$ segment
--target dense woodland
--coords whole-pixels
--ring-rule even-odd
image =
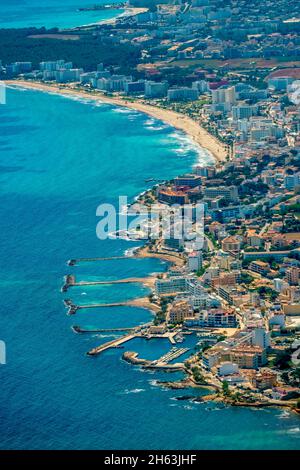
[[[40,38],[30,38],[31,35],[46,34],[54,34],[59,32],[55,29],[50,30],[31,28],[25,29],[0,29],[0,59],[3,65],[18,61],[31,61],[36,69],[40,61],[63,59],[67,61],[72,61],[75,67],[82,67],[86,71],[91,71],[96,69],[97,64],[101,62],[108,66],[118,64],[120,72],[129,73],[136,64],[140,56],[140,52],[139,48],[129,45],[111,44],[104,44],[101,39],[91,34],[81,34],[79,40],[67,40]]]

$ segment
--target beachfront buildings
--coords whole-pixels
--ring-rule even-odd
[[[157,279],[155,282],[155,290],[157,294],[157,295],[172,294],[182,292],[186,292],[187,290],[187,284],[188,278],[184,276],[174,276],[176,277],[172,277],[165,279]]]
[[[168,86],[167,82],[146,81],[145,84],[145,97],[150,98],[158,98],[165,97],[167,94]]]
[[[192,101],[197,100],[199,96],[199,92],[196,88],[182,87],[175,87],[173,88],[169,88],[167,95],[167,99],[170,101]]]

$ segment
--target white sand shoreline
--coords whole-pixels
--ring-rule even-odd
[[[161,121],[185,133],[195,144],[211,153],[214,158],[219,162],[223,162],[226,160],[227,152],[224,144],[218,141],[217,138],[210,134],[195,121],[186,115],[170,110],[161,108],[139,101],[132,101],[128,98],[114,97],[109,97],[97,92],[87,92],[57,85],[51,85],[35,82],[16,80],[8,80],[3,82],[9,86],[13,86],[21,88],[29,89],[62,95],[82,98],[97,101],[131,109],[141,112]]]
[[[128,7],[120,8],[119,11],[122,10],[122,12],[111,18],[101,20],[86,24],[73,27],[69,28],[64,28],[60,29],[61,32],[76,31],[77,31],[83,28],[87,28],[104,25],[107,24],[115,24],[117,20],[124,18],[129,18],[127,17],[135,16],[141,13],[147,12],[149,8],[144,8],[132,7],[126,6]],[[114,10],[118,12],[118,9]],[[108,9],[107,9],[108,12],[110,10]]]

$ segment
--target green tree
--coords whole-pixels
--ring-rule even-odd
[[[224,397],[225,396],[229,396],[230,394],[229,385],[227,381],[225,379],[222,384],[222,389]]]

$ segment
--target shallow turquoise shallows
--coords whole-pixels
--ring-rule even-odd
[[[82,11],[78,10],[83,7],[88,7],[95,4],[99,5],[103,4],[118,3],[111,0],[98,0],[94,2],[90,0],[20,0],[0,0],[0,28],[13,28],[36,27],[41,27],[52,28],[57,27],[61,29],[68,28],[95,23],[113,18],[124,12],[122,9],[116,10]]]
[[[127,195],[130,200],[149,185],[145,180],[151,178],[170,178],[189,169],[197,160],[208,161],[205,152],[198,153],[188,139],[165,124],[133,111],[31,91],[8,90],[7,105],[0,105],[0,169],[1,219],[0,242],[1,257],[0,272],[0,338],[7,343],[7,365],[0,366],[1,401],[0,422],[0,448],[148,449],[296,449],[300,447],[299,430],[299,417],[281,410],[255,410],[225,407],[213,403],[199,404],[174,399],[178,395],[202,393],[197,391],[171,391],[155,386],[155,380],[169,380],[179,375],[144,372],[120,360],[123,349],[108,351],[94,359],[84,354],[93,347],[112,338],[102,333],[77,335],[71,329],[72,324],[91,329],[133,326],[151,320],[150,312],[138,308],[122,307],[82,310],[72,317],[66,315],[60,290],[63,277],[70,269],[65,263],[68,258],[119,255],[137,244],[113,240],[101,242],[96,237],[96,207],[103,202],[115,202],[119,195]],[[149,273],[165,271],[167,265],[157,260],[124,260],[81,264],[72,269],[79,279],[143,277]],[[147,290],[138,285],[73,288],[66,294],[81,304],[126,299],[147,294]],[[125,345],[125,350],[134,350],[147,359],[157,359],[171,348],[165,340],[144,341],[137,339]],[[182,346],[194,349],[196,338],[188,337]]]

